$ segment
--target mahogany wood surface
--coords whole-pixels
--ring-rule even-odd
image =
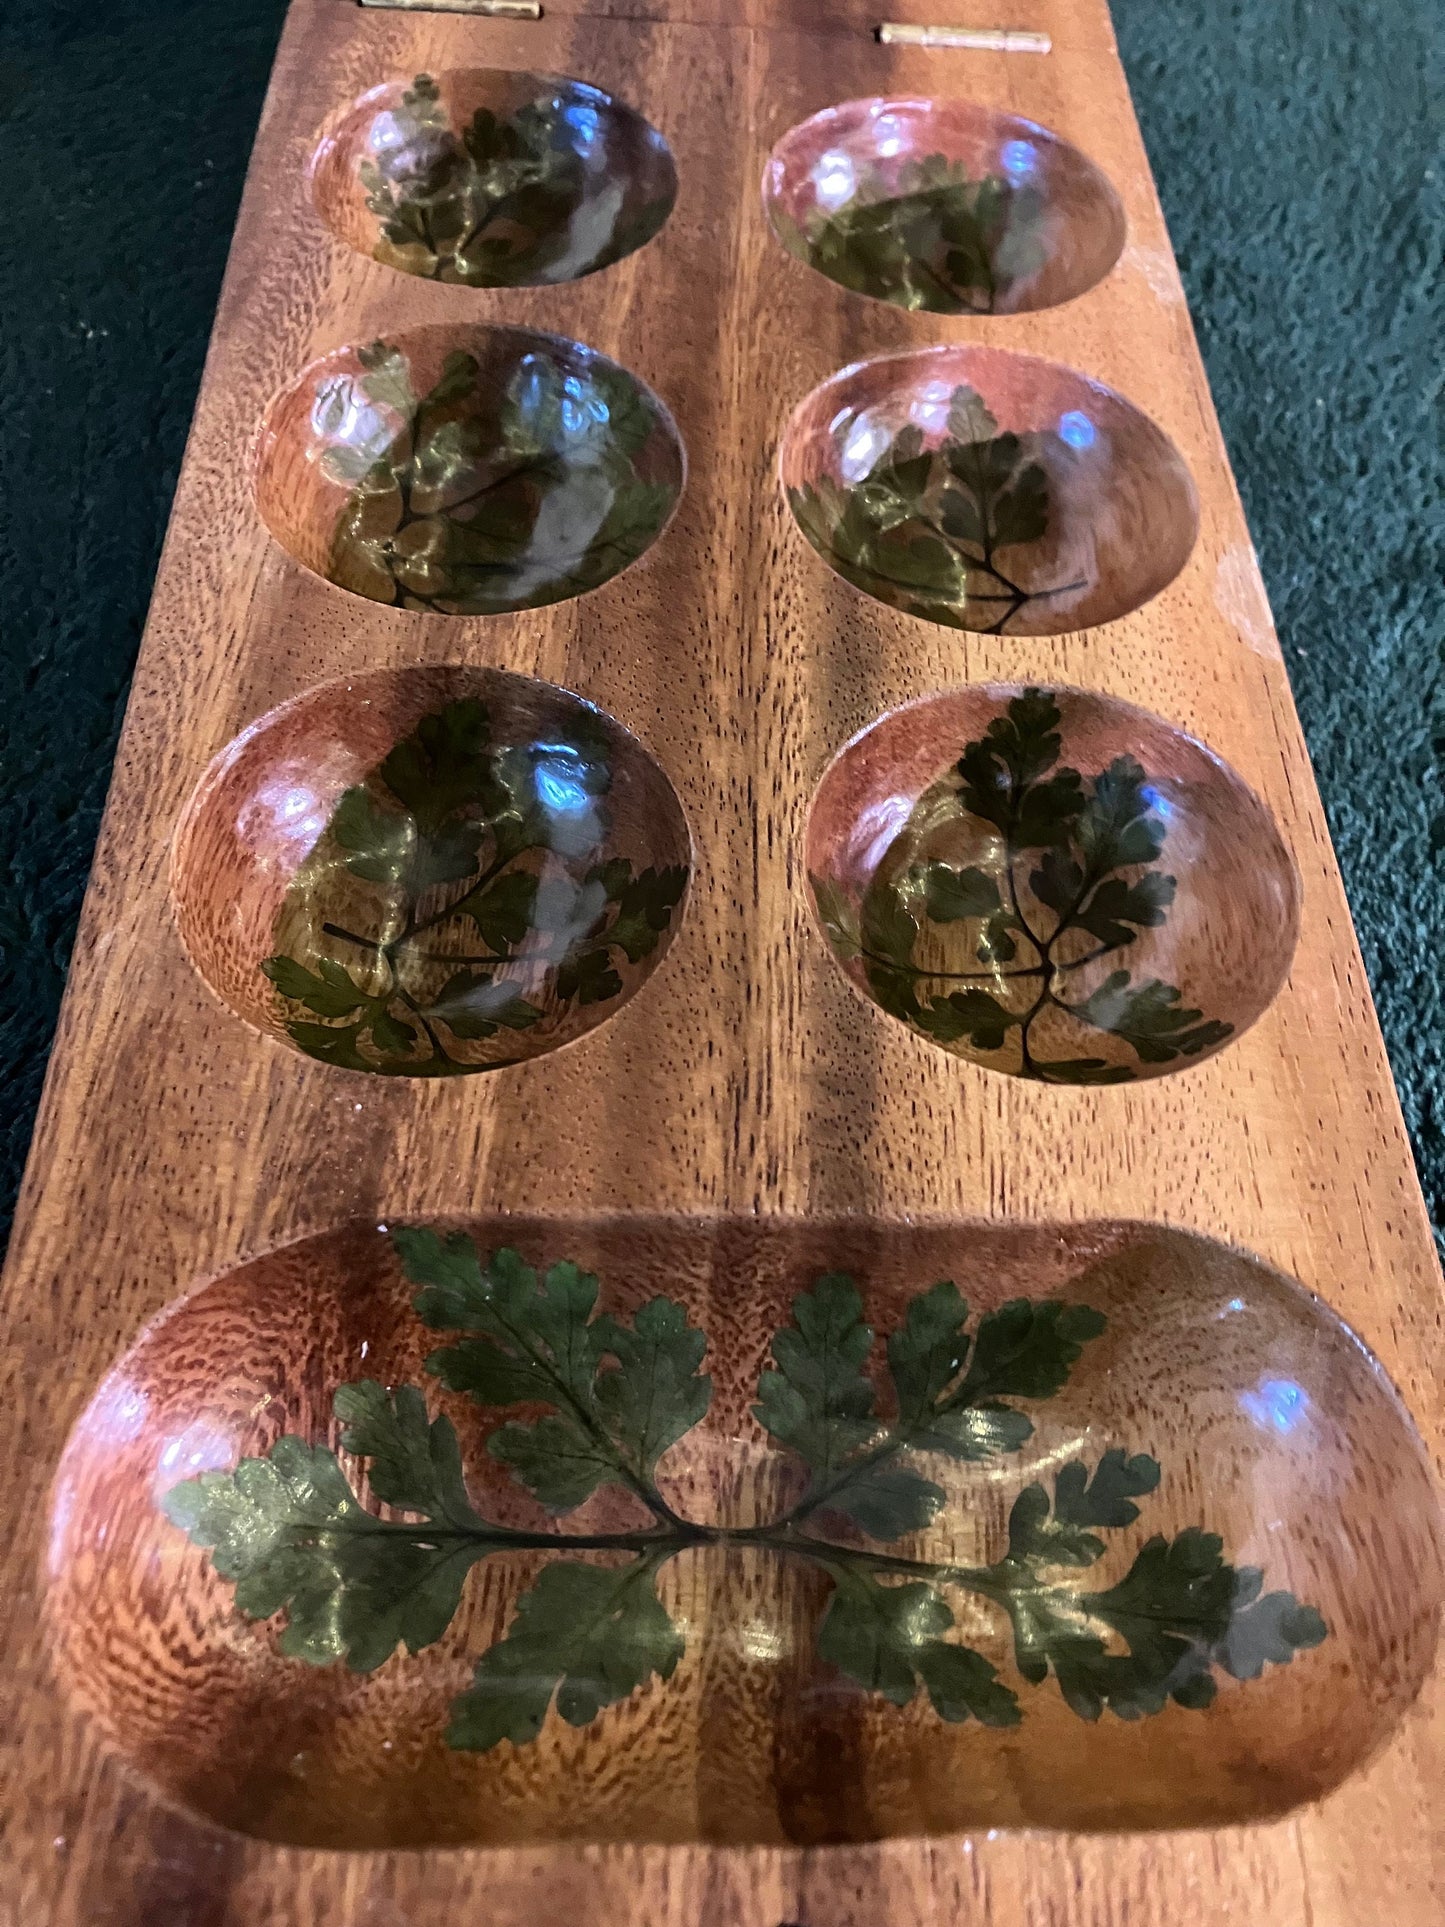
[[[1440,1464],[1444,1351],[1440,1274],[1319,799],[1104,7],[1095,0],[1022,0],[1009,23],[1053,34],[1049,57],[881,48],[862,0],[749,0],[563,0],[536,24],[362,10],[342,0],[295,0],[263,121],[120,751],[6,1275],[3,1430],[12,1530],[3,1553],[4,1815],[0,1916],[6,1927],[389,1927],[424,1921],[573,1919],[602,1927],[901,1927],[979,1919],[998,1927],[1167,1927],[1266,1918],[1280,1927],[1433,1927],[1445,1910],[1438,1790],[1445,1772],[1445,1704],[1437,1671],[1381,1751],[1319,1802],[1258,1826],[1127,1834],[993,1831],[823,1846],[599,1844],[343,1853],[270,1845],[196,1817],[135,1775],[58,1679],[45,1617],[48,1497],[67,1437],[107,1372],[152,1318],[195,1285],[292,1240],[353,1221],[427,1216],[853,1218],[859,1227],[1125,1220],[1204,1233],[1298,1279],[1374,1349]],[[171,837],[209,761],[266,712],[326,680],[416,663],[500,668],[576,690],[636,735],[677,794],[694,842],[694,872],[670,950],[618,1014],[565,1048],[485,1077],[372,1079],[306,1060],[214,999],[182,950],[168,901]],[[1054,1089],[961,1062],[869,1006],[830,958],[807,896],[804,833],[814,789],[838,748],[892,707],[972,681],[1101,690],[1157,714],[1214,749],[1271,811],[1301,877],[1300,937],[1287,983],[1251,1028],[1196,1068],[1114,1089]],[[587,597],[475,620],[385,608],[309,574],[269,537],[255,502],[254,463],[264,411],[313,358],[399,330],[479,320],[544,329],[596,347],[644,381],[672,412],[687,452],[687,483],[673,522],[640,560]],[[990,638],[923,623],[864,597],[826,568],[793,523],[775,468],[790,411],[845,363],[943,341],[1018,350],[1081,370],[1140,407],[1181,452],[1199,496],[1200,536],[1185,567],[1144,607],[1085,634]],[[325,128],[382,81],[485,65],[571,75],[613,92],[666,136],[680,177],[673,217],[648,246],[581,282],[487,293],[401,275],[336,240],[309,200],[306,169]],[[1113,272],[1073,302],[1033,313],[952,320],[853,297],[790,257],[768,231],[759,182],[776,140],[838,100],[954,93],[1040,121],[1101,167],[1123,200],[1129,240]],[[1389,1482],[1389,1443],[1362,1426],[1355,1445]],[[931,0],[892,0],[890,18],[934,19]],[[741,1328],[760,1315],[742,1277],[731,1306]],[[665,1745],[671,1728],[642,1723],[634,1743]]]

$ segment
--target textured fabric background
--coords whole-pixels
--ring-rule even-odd
[[[1445,662],[1442,658],[1441,288],[1445,285],[1445,94],[1439,0],[1113,0],[1119,35],[1304,720],[1435,1223],[1445,1225],[1445,1039],[1439,959],[1445,940]],[[0,1234],[8,1218],[31,1129],[83,888],[283,0],[5,0],[0,16],[0,114],[6,185],[0,222],[0,929]]]

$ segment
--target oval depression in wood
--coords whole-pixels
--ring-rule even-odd
[[[1048,308],[1084,293],[1111,271],[1124,246],[1127,225],[1120,199],[1105,175],[1075,147],[1031,120],[969,100],[868,98],[846,101],[797,124],[775,145],[764,176],[764,200],[774,233],[791,254],[847,289],[906,308],[944,314],[1003,314]]]
[[[438,1076],[515,1064],[575,1040],[619,1010],[659,964],[677,927],[690,866],[690,836],[673,788],[644,746],[615,720],[573,694],[527,677],[481,668],[420,666],[371,672],[318,687],[262,717],[213,761],[186,808],[174,839],[171,879],[175,916],[185,947],[209,987],[237,1016],[327,1064],[384,1074]]]
[[[814,903],[832,952],[862,994],[918,1034],[985,1067],[1056,1084],[1118,1084],[1186,1068],[1221,1049],[1267,1009],[1287,975],[1298,935],[1299,877],[1268,809],[1216,754],[1161,718],[1100,693],[979,685],[928,697],[883,716],[842,749],[823,776],[807,825],[807,863]]]
[[[432,325],[334,351],[309,365],[270,406],[263,424],[256,471],[257,505],[274,538],[304,567],[358,596],[423,613],[473,617],[534,608],[589,592],[614,577],[650,547],[669,520],[683,485],[685,462],[679,434],[666,408],[644,383],[606,357],[574,341],[533,330],[477,324]]]
[[[1440,1511],[1422,1446],[1395,1392],[1355,1337],[1291,1279],[1194,1235],[1142,1226],[507,1218],[469,1226],[485,1260],[506,1245],[540,1268],[569,1260],[601,1278],[599,1310],[628,1329],[641,1304],[665,1294],[705,1337],[703,1416],[662,1455],[651,1488],[696,1537],[684,1545],[628,1491],[604,1485],[579,1510],[546,1513],[493,1450],[502,1413],[442,1387],[434,1348],[459,1336],[435,1306],[424,1324],[385,1226],[333,1231],[240,1265],[155,1322],[105,1380],[71,1434],[52,1488],[47,1616],[63,1688],[130,1763],[177,1801],[221,1824],[275,1841],[346,1848],[648,1840],[818,1844],[999,1826],[1083,1829],[1220,1826],[1275,1816],[1340,1784],[1387,1738],[1415,1697],[1435,1652],[1441,1585]],[[648,1651],[662,1663],[630,1689],[621,1652],[615,1704],[553,1707],[545,1641],[581,1637],[575,1616],[532,1629],[545,1648],[499,1672],[504,1693],[536,1691],[540,1730],[519,1739],[450,1726],[481,1659],[516,1630],[519,1595],[562,1567],[546,1548],[493,1551],[471,1564],[455,1619],[417,1652],[371,1650],[366,1672],[285,1655],[282,1617],[252,1619],[236,1605],[254,1539],[222,1578],[188,1507],[207,1473],[213,1493],[249,1457],[252,1500],[280,1437],[336,1449],[335,1389],[368,1378],[383,1405],[413,1384],[455,1427],[471,1505],[496,1528],[544,1536],[650,1534]],[[1001,1396],[1000,1355],[1031,1360],[1033,1394],[1002,1397],[1018,1428],[992,1457],[903,1456],[938,1485],[933,1522],[885,1545],[891,1527],[823,1510],[782,1539],[775,1526],[809,1491],[800,1458],[761,1427],[754,1408],[787,1411],[765,1374],[775,1334],[831,1290],[836,1324],[851,1287],[874,1340],[840,1316],[849,1372],[869,1375],[887,1437],[903,1423],[884,1360],[888,1335],[934,1327],[951,1278],[970,1307],[961,1355]],[[298,1525],[325,1461],[308,1456],[283,1505],[269,1512],[301,1585],[317,1538]],[[982,1718],[915,1680],[943,1632],[976,1655],[962,1684]],[[1139,1691],[1140,1654],[1180,1620],[1210,1624],[1205,1648],[1185,1639],[1154,1699]],[[895,1633],[871,1675],[866,1636],[839,1597],[891,1605]],[[311,1640],[360,1637],[368,1606],[311,1600]],[[1044,1671],[1020,1671],[1003,1598],[1043,1631]],[[1107,1589],[1117,1628],[1083,1674],[1077,1645]],[[635,1573],[636,1555],[590,1547],[571,1562]],[[1030,1344],[1019,1350],[1019,1299],[1035,1304]],[[423,1522],[407,1542],[438,1558]]]
[[[347,245],[404,273],[478,288],[548,285],[582,278],[633,253],[660,230],[671,212],[677,188],[674,160],[663,136],[632,108],[585,82],[548,74],[471,67],[387,82],[359,98],[321,141],[310,168],[314,200],[324,222]]]
[[[1145,414],[1116,392],[1065,366],[1005,350],[958,344],[856,362],[817,387],[795,411],[782,442],[779,473],[792,510],[809,542],[846,581],[891,607],[944,625],[989,633],[1048,636],[1085,629],[1128,615],[1166,587],[1185,565],[1196,539],[1199,507],[1189,471],[1173,443]]]

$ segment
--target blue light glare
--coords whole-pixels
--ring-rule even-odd
[[[574,140],[570,144],[580,153],[587,153],[597,141],[600,127],[600,115],[594,106],[574,102],[564,107],[561,118],[573,132]]]
[[[1261,1381],[1257,1389],[1243,1393],[1239,1400],[1240,1408],[1260,1426],[1283,1435],[1289,1433],[1307,1417],[1310,1407],[1308,1395],[1294,1380],[1279,1378],[1266,1378]]]
[[[1085,414],[1075,409],[1062,414],[1058,428],[1059,437],[1068,445],[1077,449],[1084,449],[1092,446],[1096,438],[1096,431],[1094,425]]]
[[[1177,806],[1155,786],[1147,784],[1141,787],[1139,794],[1147,809],[1161,816],[1167,821],[1175,815]]]
[[[610,412],[607,404],[588,380],[570,374],[563,380],[563,396],[560,412],[563,431],[568,438],[579,438],[589,434],[593,426],[600,426],[608,421]]]
[[[1001,151],[1001,164],[1006,174],[1013,180],[1025,179],[1037,170],[1036,150],[1031,142],[1024,140],[1014,140],[1006,143]]]
[[[578,753],[563,742],[544,742],[537,747],[543,752],[534,773],[541,803],[559,815],[568,815],[577,809],[586,809],[591,801],[584,777],[586,765]]]

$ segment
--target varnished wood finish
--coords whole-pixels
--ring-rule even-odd
[[[664,0],[559,0],[540,23],[500,23],[296,0],[264,122],[116,773],[7,1275],[4,1434],[12,1530],[3,1556],[7,1758],[0,1916],[6,1927],[380,1927],[483,1916],[503,1927],[557,1916],[601,1927],[907,1927],[969,1919],[1000,1927],[1168,1927],[1267,1918],[1278,1927],[1434,1927],[1445,1907],[1437,1792],[1445,1773],[1445,1704],[1437,1673],[1383,1750],[1321,1802],[1264,1826],[1117,1836],[1004,1832],[825,1848],[603,1845],[340,1855],[263,1844],[191,1817],[133,1776],[105,1735],[57,1690],[41,1627],[46,1496],[69,1431],[140,1326],[193,1284],[294,1238],[352,1220],[439,1213],[848,1216],[885,1223],[1140,1221],[1199,1230],[1295,1276],[1374,1347],[1440,1460],[1444,1363],[1439,1273],[1318,798],[1106,16],[1098,0],[1030,0],[1011,21],[1053,35],[1048,58],[879,48],[862,0],[694,1],[669,25]],[[212,758],[258,717],[325,680],[384,667],[461,661],[528,674],[577,691],[636,732],[674,787],[697,836],[697,871],[679,938],[643,995],[575,1047],[484,1079],[366,1081],[302,1059],[221,1010],[187,960],[167,911],[168,847],[184,805]],[[813,925],[802,868],[808,800],[837,748],[886,710],[939,689],[992,680],[1097,688],[1148,708],[1222,754],[1275,818],[1303,880],[1300,941],[1287,985],[1249,1032],[1200,1068],[1119,1090],[1059,1092],[963,1065],[878,1014],[845,983]],[[690,477],[673,525],[637,564],[593,594],[532,613],[466,622],[374,606],[307,573],[267,536],[248,461],[265,409],[311,359],[386,332],[484,319],[546,329],[612,354],[669,405],[687,449]],[[1080,636],[990,639],[890,613],[834,577],[798,534],[776,484],[775,453],[790,410],[846,363],[939,340],[1034,353],[1108,384],[1145,412],[1176,445],[1200,493],[1200,539],[1170,586],[1124,619]],[[679,166],[679,201],[660,236],[614,269],[556,288],[485,295],[401,276],[332,239],[310,202],[305,170],[323,129],[373,85],[471,66],[567,73],[622,97],[664,134]],[[968,97],[1039,121],[1092,157],[1120,192],[1130,231],[1120,263],[1087,296],[1034,314],[949,322],[850,297],[788,257],[769,233],[758,190],[767,156],[787,129],[837,101],[877,94]],[[749,1279],[726,1294],[740,1333],[758,1330]],[[1369,1562],[1382,1562],[1392,1514],[1382,1494]],[[935,19],[932,0],[897,0],[893,17]]]

